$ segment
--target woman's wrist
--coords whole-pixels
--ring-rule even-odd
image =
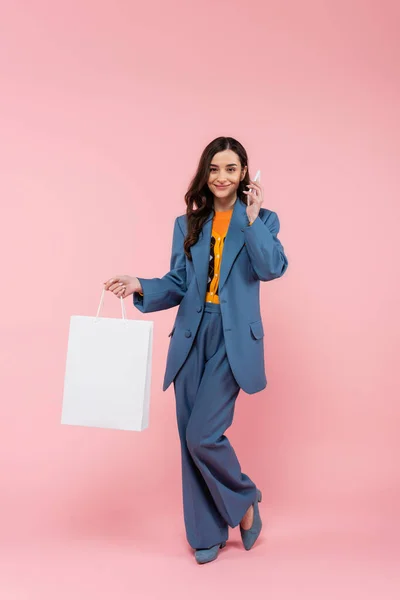
[[[140,281],[136,276],[135,278],[136,280],[135,291],[142,295],[143,295],[143,289],[141,285]]]

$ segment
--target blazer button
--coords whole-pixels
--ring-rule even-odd
[[[200,305],[197,309],[197,312],[201,312],[202,311],[202,307]]]
[[[191,338],[191,331],[189,330],[185,330],[185,337],[189,338],[190,336]]]
[[[241,231],[244,231],[244,228],[242,226]]]

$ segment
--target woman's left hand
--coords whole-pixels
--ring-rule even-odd
[[[257,217],[259,213],[261,206],[263,202],[263,190],[260,184],[256,182],[251,180],[251,184],[247,184],[247,187],[252,188],[252,191],[248,190],[244,190],[244,192],[247,196],[247,201],[248,205],[246,211],[249,221],[253,222]]]

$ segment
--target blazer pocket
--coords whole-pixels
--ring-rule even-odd
[[[171,337],[173,334],[175,329],[175,325],[172,330],[168,335],[168,337]]]
[[[249,324],[252,334],[253,335],[255,339],[259,339],[263,338],[264,334],[263,325],[262,320],[257,320],[257,321],[250,323]]]

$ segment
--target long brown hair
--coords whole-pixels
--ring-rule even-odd
[[[242,145],[235,138],[222,136],[215,139],[208,144],[203,151],[200,158],[196,174],[195,174],[185,195],[185,202],[187,206],[187,234],[184,243],[184,252],[188,259],[192,260],[189,248],[197,242],[204,223],[210,214],[214,212],[214,206],[213,195],[207,184],[209,177],[209,167],[214,155],[219,152],[229,149],[235,152],[239,157],[241,168],[248,167],[248,159],[246,151]],[[247,189],[245,185],[250,183],[249,173],[247,168],[246,175],[239,185],[237,192],[239,199],[247,205],[247,199],[243,191]],[[194,208],[194,203],[197,208]]]

